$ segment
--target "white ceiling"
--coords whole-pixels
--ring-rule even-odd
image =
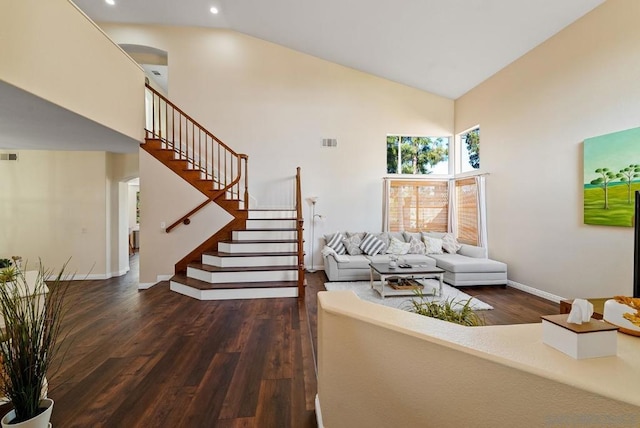
[[[399,0],[394,2],[381,0],[188,0],[115,0],[116,6],[110,6],[102,0],[75,0],[76,4],[95,21],[163,24],[228,28],[359,70],[453,99],[457,98],[603,2],[605,0]],[[209,14],[210,6],[216,6],[221,12],[217,15]]]

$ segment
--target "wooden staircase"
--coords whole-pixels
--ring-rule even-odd
[[[142,148],[205,195],[207,200],[165,229],[168,234],[177,227],[190,224],[190,216],[212,201],[233,215],[233,220],[176,263],[175,273],[170,282],[173,291],[201,300],[213,300],[284,297],[299,297],[304,295],[304,275],[300,178],[299,167],[296,176],[296,200],[294,208],[287,210],[257,210],[248,208],[248,185],[247,174],[248,156],[236,153],[152,88],[147,86],[152,95],[151,125]]]

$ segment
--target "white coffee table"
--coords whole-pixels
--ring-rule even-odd
[[[407,268],[396,267],[392,268],[386,263],[370,263],[370,282],[371,288],[376,290],[384,300],[385,295],[404,296],[415,294],[415,289],[395,290],[385,292],[385,285],[388,285],[388,278],[392,277],[420,279],[424,280],[429,279],[436,279],[440,282],[436,293],[435,288],[433,295],[442,296],[443,282],[443,276],[444,270],[430,265],[413,265]],[[380,276],[380,288],[374,286],[374,272]]]

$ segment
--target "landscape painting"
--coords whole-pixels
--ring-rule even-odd
[[[584,143],[584,224],[623,226],[631,227],[634,213],[634,198],[635,190],[640,190],[640,127],[586,139]]]

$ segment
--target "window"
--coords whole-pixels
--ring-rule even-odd
[[[457,238],[459,242],[472,245],[478,245],[478,191],[475,177],[455,181],[456,196]]]
[[[480,127],[476,127],[459,135],[460,139],[459,173],[468,172],[476,170],[480,168]]]
[[[389,180],[388,195],[388,211],[387,218],[389,231],[428,231],[447,232],[448,228],[448,204],[449,198],[448,181],[424,180]]]
[[[387,173],[392,174],[409,174],[413,175],[424,174],[449,174],[449,137],[425,137],[389,135],[387,138]]]

